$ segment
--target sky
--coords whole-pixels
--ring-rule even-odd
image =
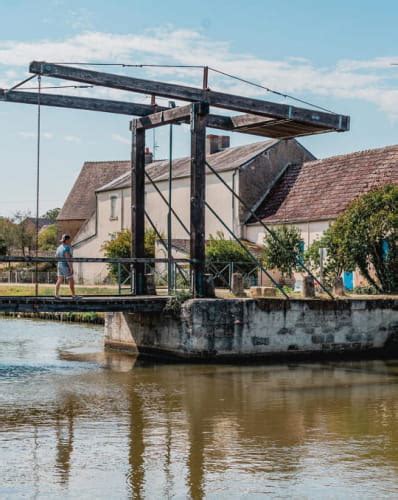
[[[0,88],[8,88],[29,76],[28,68],[30,60],[44,60],[52,62],[103,62],[136,64],[206,65],[351,116],[351,130],[346,133],[331,133],[299,139],[318,158],[398,143],[398,67],[391,64],[398,61],[398,3],[390,0],[334,0],[330,2],[315,0],[167,0],[34,0],[0,0]],[[129,117],[83,111],[42,107],[41,177],[40,175],[40,212],[62,205],[84,161],[130,159]],[[12,216],[17,210],[35,212],[36,173],[37,111],[35,106],[0,102],[0,215]],[[117,68],[104,68],[111,72],[201,87],[201,69],[137,68]],[[291,104],[296,103],[241,82],[210,73],[209,85],[212,89]],[[149,97],[103,88],[89,89],[65,89],[51,92],[75,95],[149,102]],[[147,143],[158,159],[168,157],[168,129],[164,127],[147,133]],[[174,127],[173,156],[178,157],[189,153],[189,127]],[[231,146],[262,140],[252,136],[231,134]],[[42,86],[67,83],[44,77]],[[167,99],[158,99],[159,104],[167,106]],[[26,87],[38,85],[34,79]]]

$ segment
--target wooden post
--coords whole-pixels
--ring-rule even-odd
[[[206,119],[209,109],[208,103],[199,102],[191,104],[191,191],[190,214],[190,256],[193,261],[192,266],[192,281],[193,295],[196,297],[206,297],[205,278],[205,189],[206,185],[205,180],[205,173],[206,169],[205,162]]]
[[[131,229],[132,233],[131,256],[137,258],[145,258],[144,246],[145,228],[145,129],[139,129],[136,125],[136,121],[132,121],[132,147],[131,170]],[[145,278],[145,263],[134,263],[135,277],[133,291],[135,295],[146,295]]]

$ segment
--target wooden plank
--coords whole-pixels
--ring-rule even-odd
[[[43,62],[33,61],[30,65],[30,72],[36,74],[68,80],[140,93],[149,94],[175,99],[179,99],[194,102],[207,102],[212,106],[269,117],[293,120],[325,127],[331,130],[344,131],[349,130],[349,117],[322,111],[307,109],[289,105],[218,92],[181,85],[172,84],[114,74]]]
[[[191,190],[190,213],[190,256],[193,261],[192,265],[193,293],[194,297],[205,297],[206,293],[205,280],[205,199],[206,177],[206,114],[209,108],[202,103],[195,103],[191,105]]]
[[[136,127],[136,123],[134,120],[132,132],[132,148],[131,171],[131,230],[132,234],[131,257],[138,258],[145,258],[144,242],[145,236],[145,129],[140,129]],[[146,292],[145,279],[145,263],[138,262],[133,265],[135,270],[134,291],[135,295],[144,295]]]

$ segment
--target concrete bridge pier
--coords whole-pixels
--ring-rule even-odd
[[[287,301],[275,298],[250,299],[238,298],[234,299],[192,299],[182,305],[181,310],[165,312],[107,313],[105,327],[105,347],[127,351],[133,354],[194,361],[254,361],[260,359],[298,358],[349,357],[365,357],[369,355],[383,355],[396,356],[398,352],[398,299],[343,299],[338,300],[304,299]]]

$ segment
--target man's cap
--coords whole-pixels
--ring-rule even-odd
[[[70,239],[70,235],[68,234],[63,234],[61,239],[60,241],[62,244],[65,240]]]

